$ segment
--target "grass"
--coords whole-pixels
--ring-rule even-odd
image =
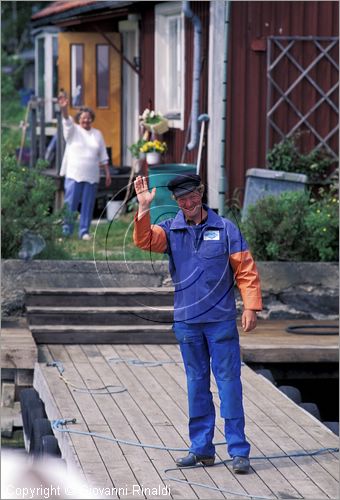
[[[57,247],[61,247],[65,255],[62,259],[79,260],[131,260],[133,261],[149,259],[149,253],[136,247],[133,242],[133,221],[134,213],[128,213],[111,222],[105,221],[92,224],[91,231],[93,238],[91,241],[78,240],[78,227],[76,226],[74,233],[71,237],[62,239],[56,242]],[[167,258],[162,254],[152,253],[152,260],[163,260]]]

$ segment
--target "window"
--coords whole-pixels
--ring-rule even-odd
[[[72,107],[79,107],[83,105],[83,68],[84,52],[84,48],[82,44],[72,44],[71,47],[71,91]]]
[[[109,107],[109,45],[96,45],[96,73],[97,95],[97,107],[105,108]]]
[[[37,62],[36,66],[35,81],[35,93],[37,96],[45,99],[45,116],[46,122],[53,122],[55,118],[54,105],[52,101],[58,94],[58,36],[55,28],[47,28],[47,30],[42,30],[35,39],[35,61]]]
[[[155,109],[162,112],[168,119],[171,127],[184,129],[184,79],[185,75],[184,66],[184,16],[181,11],[182,7],[182,2],[171,2],[162,4],[156,6],[155,10],[156,14],[155,31]]]

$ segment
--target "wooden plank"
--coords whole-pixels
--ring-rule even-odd
[[[286,421],[283,420],[286,415],[278,408],[273,405],[269,399],[263,398],[259,401],[260,393],[254,389],[253,382],[258,376],[247,367],[243,367],[242,372],[244,391],[244,399],[246,411],[246,423],[249,419],[249,399],[252,404],[253,398],[258,412],[252,416],[262,429],[266,428],[270,438],[277,447],[286,453],[302,449],[307,451],[325,446],[337,446],[332,439],[333,445],[328,442],[320,443],[313,441],[314,443],[308,442],[308,446],[300,441],[298,435],[296,442],[291,439],[289,429],[285,430],[287,427],[287,416]],[[292,478],[290,473],[287,478],[295,487],[304,489],[308,492],[310,489],[309,483],[314,473],[321,484],[317,483],[312,489],[318,493],[316,498],[325,498],[329,496],[328,493],[334,494],[336,490],[336,484],[325,470],[321,472],[320,464],[316,464],[318,468],[315,470],[315,462],[322,464],[330,462],[334,468],[338,463],[332,458],[323,456],[315,457],[292,458],[290,460],[300,467],[306,479],[298,487],[301,480],[300,474],[295,471]],[[164,346],[162,347],[176,359],[178,359],[178,348],[175,346]],[[263,391],[267,392],[267,385],[271,386],[270,395],[274,390],[277,397],[281,399],[281,393],[267,380],[262,377],[260,378],[266,380]],[[298,411],[303,411],[291,401],[284,397],[292,407],[296,407]],[[244,374],[253,374],[250,381],[244,380]],[[303,427],[297,426],[296,433],[302,434],[304,431]],[[250,439],[252,443],[258,441],[247,433],[247,435]],[[309,424],[310,422],[310,415],[306,414]],[[278,427],[280,431],[277,436],[275,432]],[[265,413],[264,409],[269,407],[271,409]],[[317,422],[322,429],[324,427],[321,423]],[[281,424],[275,425],[276,419]],[[330,479],[330,485],[328,488],[328,479]],[[329,430],[328,437],[332,434]],[[286,470],[281,471],[286,475]],[[313,468],[310,472],[308,468]],[[316,420],[311,417],[312,421]],[[287,446],[288,443],[292,447]]]
[[[7,326],[2,328],[1,333],[1,368],[24,369],[29,369],[33,370],[34,366],[37,361],[37,348],[29,328],[25,327],[23,322],[4,322]]]
[[[142,448],[114,443],[110,443],[111,450],[109,454],[105,453],[105,449],[101,445],[104,441],[94,438],[98,443],[98,447],[109,465],[116,487],[123,487],[128,485],[129,491],[134,484],[143,484],[144,486],[151,487],[160,484],[160,478],[155,472],[152,462]],[[113,376],[112,371],[98,351],[98,355],[94,356],[96,350],[95,346],[88,346],[88,357],[86,354],[86,349],[82,350],[79,346],[69,346],[67,350],[70,356],[77,366],[77,369],[84,381],[85,386],[91,388],[106,385],[120,385],[119,381],[115,376],[112,382]],[[119,404],[122,398],[131,398],[127,392],[114,395],[92,395],[98,407],[109,426],[114,437],[132,441],[139,441],[134,428],[129,426],[125,414],[120,408]],[[140,473],[142,463],[145,473]]]
[[[147,394],[139,386],[137,392],[135,387],[136,383],[129,370],[125,365],[119,365],[111,366],[107,364],[109,370],[114,372],[129,390],[130,401],[126,401],[120,400],[120,406],[134,431],[137,435],[139,441],[163,446],[170,445],[169,440],[176,431],[172,427],[170,423],[165,420],[160,411],[155,408],[155,404],[153,400],[149,399]],[[162,471],[169,466],[169,452],[164,450],[151,450],[145,449],[152,460],[160,475]],[[171,496],[178,498],[196,498],[196,496],[190,487],[183,485],[176,485],[174,488],[171,484]],[[145,413],[147,409],[152,412],[158,424],[153,426],[152,422]],[[111,356],[115,354],[112,350],[110,346],[103,346],[99,348],[101,352],[107,352]],[[177,446],[185,446],[185,443],[180,441]],[[145,403],[145,398],[148,398],[147,406]],[[108,372],[106,376],[111,377]],[[163,440],[166,436],[167,441]]]
[[[262,377],[254,375],[249,368],[245,367],[244,374],[244,386],[248,388],[248,396],[265,414],[269,415],[272,421],[269,425],[269,432],[273,423],[276,424],[275,428],[275,432],[271,433],[271,438],[275,442],[286,452],[291,452],[299,450],[308,451],[326,446],[318,441],[308,433],[308,425],[314,421],[316,426],[325,427],[310,415],[305,412],[277,390],[272,384]],[[336,494],[338,485],[331,472],[336,463],[335,457],[331,454],[312,457],[291,458],[295,463],[301,467],[317,485],[321,489],[331,498]],[[337,448],[337,441],[334,435],[333,446]],[[295,422],[291,416],[294,414],[299,423]],[[332,433],[325,428],[325,432],[330,436]],[[263,423],[261,428],[265,429]]]
[[[101,459],[96,446],[92,439],[84,439],[84,436],[74,434],[60,433],[55,432],[58,440],[67,435],[69,436],[72,442],[85,477],[91,481],[93,473],[98,480],[98,483],[101,487],[106,486],[112,487],[113,486],[105,465]],[[43,367],[44,378],[53,382],[50,386],[53,392],[53,397],[57,403],[62,418],[77,418],[77,423],[71,427],[73,430],[89,431],[88,422],[91,418],[84,419],[81,409],[67,386],[60,379],[58,371],[55,367]],[[53,351],[51,348],[50,352],[53,359],[58,359],[61,353],[60,350]],[[103,431],[106,430],[103,424]],[[89,466],[89,460],[91,463]]]
[[[136,405],[144,416],[151,424],[158,441],[165,446],[186,448],[188,445],[182,434],[181,430],[184,429],[185,419],[173,421],[174,416],[179,410],[164,391],[158,391],[154,385],[150,386],[150,380],[146,385],[145,380],[146,375],[144,367],[131,367],[124,363],[112,364],[112,368],[120,377],[128,388],[134,399]],[[123,358],[132,357],[132,353],[129,351],[128,346],[100,347],[102,354],[106,356],[113,356]],[[159,464],[161,470],[173,465],[173,460],[174,452],[170,452],[171,457],[169,460],[169,453],[165,451],[161,451],[162,455],[167,455],[167,460],[163,459]],[[199,483],[202,478],[202,474],[212,484],[205,470],[201,470],[200,474],[197,470],[191,470],[191,477]],[[211,491],[211,498],[223,498],[222,493]],[[195,494],[200,498],[202,497],[202,491],[199,487],[194,487]],[[143,392],[149,401],[146,406],[140,396]],[[172,412],[172,417],[164,410],[169,406]],[[143,373],[138,373],[138,368],[142,370]],[[129,412],[129,418],[134,417]],[[144,441],[149,438],[146,434]],[[171,486],[172,493],[175,486]],[[139,427],[137,420],[135,425]],[[182,477],[180,471],[178,477]],[[148,390],[144,387],[147,385]]]
[[[48,372],[44,372],[41,364],[37,364],[34,373],[34,380],[33,384],[35,389],[39,392],[39,396],[44,402],[46,414],[51,421],[62,417],[63,405],[60,411],[58,404],[62,404],[63,402],[58,396],[58,390],[56,386],[61,382],[57,379],[52,382],[53,379]],[[82,470],[75,448],[75,444],[68,433],[61,433],[54,431],[55,436],[58,440],[58,444],[62,454],[62,458],[64,458],[68,467],[76,474],[82,474]],[[50,387],[49,382],[54,385],[56,392],[52,393],[58,397],[57,398],[53,397]],[[74,410],[72,414],[76,414]]]
[[[262,461],[260,460],[255,462],[251,462],[251,465],[254,470],[274,493],[280,497],[283,494],[295,497],[298,488],[291,485],[290,477],[285,473],[285,469],[281,470],[275,468],[275,464],[268,468],[268,461]],[[251,455],[263,455],[261,441],[256,439],[257,434],[249,433],[248,430],[249,416],[247,412],[246,419],[247,427],[246,425],[247,437],[251,444]],[[217,425],[220,429],[220,433],[219,438],[215,437],[217,439],[224,439],[223,432],[224,433],[222,419],[219,420],[217,420]],[[173,365],[164,365],[165,370],[173,373],[170,375],[174,375],[174,370]],[[177,359],[180,354],[179,352],[175,353],[176,348],[171,347],[172,355],[173,358]],[[216,393],[216,386],[214,382],[212,384],[212,391]],[[171,348],[168,346],[162,346],[167,353]],[[218,408],[219,406],[219,401],[216,399],[215,403]],[[148,350],[154,350],[153,346],[148,346]],[[275,451],[278,452],[282,451],[276,446]],[[183,372],[183,380],[185,380],[184,371]],[[290,459],[284,459],[286,460],[290,463]],[[322,491],[317,490],[319,494]],[[168,355],[166,358],[169,359]]]
[[[209,475],[219,487],[238,492],[242,491],[250,492],[255,495],[259,494],[271,495],[271,491],[261,479],[255,475],[249,475],[245,477],[241,481],[233,474],[228,466],[216,467],[206,469]],[[173,385],[175,386],[175,393],[173,393],[174,402],[180,401],[176,395],[178,393],[177,384],[171,384],[171,379],[164,369],[167,365],[158,367],[146,368],[144,369],[155,379],[153,380],[161,385],[161,390],[165,390]],[[155,360],[159,360],[162,353],[161,348],[153,348],[153,355],[143,346],[131,346],[130,348],[140,359]],[[187,401],[181,398],[182,405],[186,412],[185,417],[185,422],[184,435],[188,434]],[[226,460],[226,446],[222,447],[217,447],[217,456],[219,460]],[[215,437],[219,442],[224,440],[222,428],[220,428]],[[146,380],[146,375],[142,374],[141,380]],[[179,369],[178,365],[171,365],[178,371]]]

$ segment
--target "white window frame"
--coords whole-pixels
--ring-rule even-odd
[[[180,119],[168,119],[170,127],[184,130],[185,88],[185,24],[184,15],[182,12],[182,2],[168,2],[156,5],[155,10],[155,110],[160,112],[165,116],[169,113],[175,111],[180,113]],[[172,83],[169,68],[169,56],[168,49],[171,43],[168,33],[169,19],[174,16],[178,16],[180,23],[180,47],[177,48],[181,51],[179,56],[181,72],[180,73],[180,109],[176,110],[167,109],[169,104],[170,97],[169,92]]]
[[[123,80],[122,89],[122,124],[123,148],[122,155],[123,165],[132,165],[133,158],[127,147],[138,141],[140,133],[139,122],[139,76],[128,66],[126,62],[123,62],[122,75]],[[126,20],[118,22],[119,31],[122,35],[123,41],[123,51],[128,60],[133,61],[135,56],[139,58],[139,27],[138,20]]]
[[[45,100],[45,118],[46,122],[53,122],[57,121],[53,117],[53,107],[52,98],[58,96],[53,96],[53,38],[58,38],[58,35],[55,33],[50,33],[44,32],[35,37],[35,62],[36,60],[35,69],[35,93],[38,97],[38,70],[39,72],[38,63],[39,63],[38,56],[38,42],[40,39],[44,39],[45,43],[44,47],[45,51],[45,64],[44,83],[44,87],[45,95],[43,96]]]

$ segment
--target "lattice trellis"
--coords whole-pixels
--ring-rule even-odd
[[[317,139],[315,149],[324,148],[334,159],[338,159],[336,142],[333,138],[333,147],[330,141],[339,129],[338,119],[339,111],[337,100],[337,90],[339,86],[338,77],[339,68],[336,53],[339,41],[337,37],[305,37],[301,36],[289,37],[279,37],[268,37],[267,56],[267,114],[266,137],[266,152],[272,147],[271,140],[271,134],[275,131],[281,139],[292,136],[296,132],[304,127]],[[320,111],[321,105],[326,105],[335,114],[336,118],[334,126],[322,123],[323,133],[317,127],[311,123],[311,117]],[[315,91],[316,95],[308,110],[303,110],[301,104],[297,103],[293,96],[293,92],[300,92],[307,81]],[[316,67],[322,61],[327,62],[329,75],[332,71],[335,83],[329,85],[327,89],[323,88],[312,73],[319,71]],[[294,123],[285,130],[279,125],[278,121],[283,106],[288,107],[288,111],[294,119]],[[303,52],[306,48],[306,43],[315,52],[315,56],[304,65],[301,61],[303,57]],[[298,75],[288,83],[287,88],[283,88],[283,80],[287,79],[287,75],[282,75],[283,68]],[[336,78],[334,78],[334,72],[336,72]],[[297,53],[300,57],[298,61]]]

